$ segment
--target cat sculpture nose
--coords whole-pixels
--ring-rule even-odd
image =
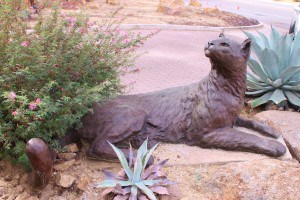
[[[215,45],[211,42],[207,42],[209,43],[205,46],[205,50],[209,49],[210,46]]]

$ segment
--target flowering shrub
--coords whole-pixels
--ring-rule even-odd
[[[48,17],[40,16],[31,34],[26,33],[28,29],[27,21],[22,21],[22,17],[9,0],[3,0],[0,9],[0,130],[0,158],[8,157],[18,163],[27,163],[27,158],[24,153],[25,145],[28,140],[34,137],[42,138],[53,148],[58,147],[57,138],[61,136],[71,127],[80,127],[80,121],[83,115],[90,111],[91,105],[120,92],[122,88],[119,79],[119,75],[126,68],[132,65],[135,57],[134,51],[151,35],[142,36],[129,32],[124,33],[119,30],[117,25],[112,25],[97,27],[81,14],[72,16],[61,14],[55,9]]]

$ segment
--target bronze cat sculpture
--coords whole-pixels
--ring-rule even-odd
[[[210,59],[211,65],[211,70],[208,76],[198,83],[185,86],[166,89],[161,91],[144,94],[121,96],[103,103],[94,105],[94,112],[86,115],[83,119],[83,127],[78,132],[80,137],[91,143],[86,155],[92,158],[105,159],[114,159],[116,156],[107,141],[124,149],[130,141],[133,147],[139,147],[144,140],[148,138],[150,147],[158,142],[173,143],[182,143],[207,148],[218,148],[229,150],[244,151],[265,154],[274,157],[282,156],[286,151],[285,146],[273,139],[264,138],[233,129],[234,124],[248,127],[257,130],[263,134],[276,138],[280,135],[272,128],[256,121],[243,119],[238,117],[243,107],[246,88],[246,71],[247,63],[250,53],[251,40],[247,39],[241,44],[221,36],[220,38],[209,42],[205,48],[205,55]]]

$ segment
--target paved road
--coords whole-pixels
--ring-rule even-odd
[[[285,3],[275,2],[271,0],[250,0],[252,1],[246,0],[200,0],[203,6],[208,6],[212,7],[216,6],[220,9],[225,11],[229,11],[237,14],[241,14],[247,17],[253,18],[258,20],[266,24],[271,24],[278,27],[283,28],[288,28],[292,20],[295,19],[295,15],[294,8],[298,4]]]

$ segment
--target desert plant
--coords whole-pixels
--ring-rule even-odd
[[[167,186],[175,183],[170,181],[166,177],[166,176],[161,170],[168,160],[164,160],[153,166],[146,167],[151,155],[157,146],[158,144],[153,147],[149,150],[147,148],[147,140],[140,146],[135,157],[131,145],[129,151],[129,164],[123,152],[110,143],[111,146],[115,152],[118,157],[121,164],[123,168],[118,174],[114,174],[108,171],[104,170],[103,171],[106,180],[100,183],[95,185],[96,188],[108,188],[103,191],[102,198],[111,193],[115,194],[114,199],[125,199],[137,200],[135,199],[144,200],[149,199],[153,200],[157,199],[155,194],[166,195],[170,195],[166,187]]]
[[[266,35],[258,31],[259,37],[248,32],[244,32],[248,37],[252,39],[252,49],[257,59],[251,56],[248,62],[248,65],[252,72],[247,71],[247,90],[246,95],[257,97],[256,99],[251,102],[251,107],[253,108],[269,102],[273,102],[277,105],[286,101],[297,107],[300,107],[300,59],[299,55],[300,51],[300,34],[294,34],[294,33],[282,35],[274,28],[272,27],[270,38],[269,40]]]
[[[29,24],[22,18],[21,14],[10,0],[3,0],[0,9],[0,130],[0,159],[7,157],[18,163],[29,163],[24,151],[26,142],[33,137],[41,138],[53,148],[58,148],[57,139],[65,134],[66,130],[71,127],[80,127],[82,116],[89,112],[94,102],[99,102],[120,92],[123,87],[120,83],[119,75],[131,67],[136,56],[135,51],[150,35],[142,36],[129,31],[124,32],[120,31],[117,24],[110,24],[103,26],[97,26],[89,21],[83,14],[73,15],[60,14],[58,10],[53,10],[49,16],[40,16],[37,21],[31,34],[28,34]]]

